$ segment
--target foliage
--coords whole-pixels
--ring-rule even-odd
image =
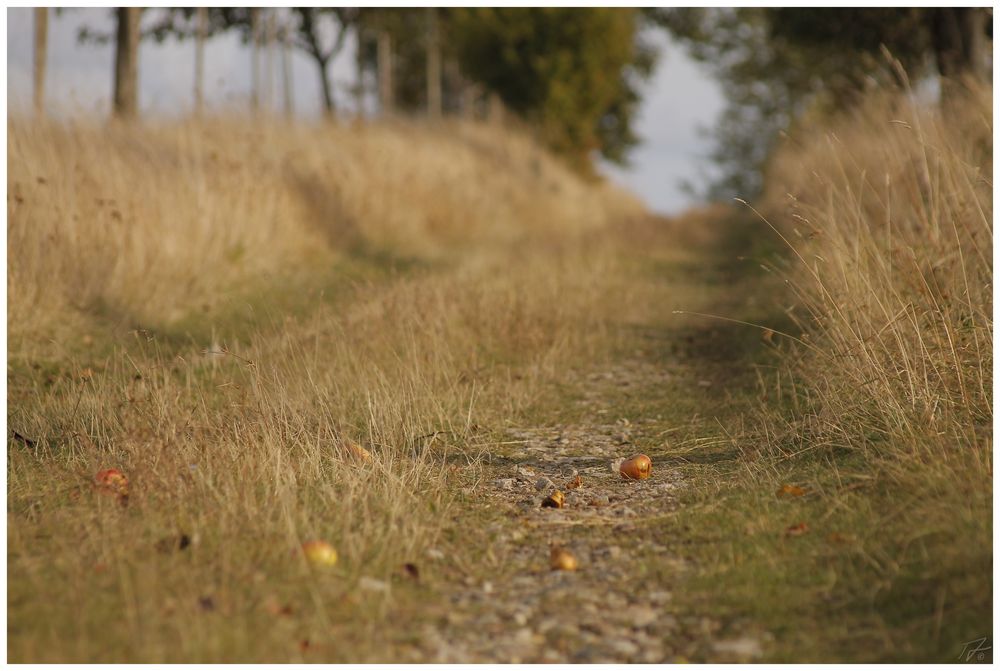
[[[723,176],[709,193],[717,198],[752,197],[761,190],[764,166],[780,134],[806,111],[823,114],[854,107],[864,90],[895,78],[894,70],[886,67],[888,54],[914,79],[924,78],[935,71],[946,72],[946,63],[955,61],[946,40],[942,40],[940,26],[960,21],[947,10],[904,8],[803,9],[796,8],[649,9],[647,15],[685,44],[693,58],[711,65],[722,84],[729,103],[715,127],[716,147],[711,157],[723,168]],[[967,30],[980,30],[970,23]]]
[[[651,69],[653,53],[637,41],[638,14],[624,9],[513,8],[478,8],[455,10],[452,20],[453,37],[463,72],[498,94],[509,108],[538,126],[546,144],[569,158],[579,167],[588,168],[591,153],[597,151],[610,160],[622,162],[628,149],[638,141],[631,123],[639,96],[637,84]]]

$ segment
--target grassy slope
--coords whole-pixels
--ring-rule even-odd
[[[587,309],[605,296],[597,280],[608,260],[588,234],[637,209],[626,200],[581,183],[521,137],[463,125],[442,132],[403,127],[316,131],[265,128],[262,142],[247,147],[245,128],[64,129],[11,127],[9,313],[8,423],[36,444],[8,440],[8,550],[11,659],[25,660],[295,660],[301,639],[334,636],[370,651],[389,597],[357,589],[361,577],[385,580],[439,539],[455,495],[456,467],[475,470],[482,428],[519,411],[572,352],[585,353],[597,330]],[[293,551],[314,536],[335,541],[342,561],[328,574],[314,572]],[[93,473],[109,465],[123,469],[132,481],[126,509],[91,490]],[[256,176],[295,158],[323,188],[300,190],[302,175],[289,169],[262,184]],[[374,454],[371,463],[359,467],[341,447],[343,440],[359,440]],[[440,430],[450,437],[446,450],[423,449],[423,437]],[[324,156],[351,156],[357,159],[353,173],[326,166]],[[172,551],[168,540],[185,533],[193,542],[184,551]],[[141,170],[149,156],[164,163],[156,173]],[[337,644],[334,659],[357,658],[351,649]],[[116,208],[120,215],[95,215],[93,208]],[[294,603],[294,618],[273,614]],[[63,252],[54,255],[45,239],[57,241]],[[215,174],[220,161],[234,171]],[[54,160],[61,147],[69,160]]]

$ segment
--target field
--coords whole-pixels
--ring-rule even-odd
[[[992,629],[992,93],[984,90],[948,120],[896,97],[878,98],[835,127],[801,128],[774,162],[763,202],[710,207],[671,220],[653,216],[629,195],[572,173],[520,131],[470,123],[294,126],[223,119],[177,125],[8,124],[8,656],[11,662],[434,661],[952,661]],[[608,465],[642,451],[654,461],[651,479],[624,483]],[[316,538],[331,542],[340,557],[333,567],[308,562],[300,545]],[[580,571],[550,571],[552,544],[575,555]],[[95,473],[112,467],[128,477],[127,490],[95,486]],[[566,508],[539,507],[553,488],[566,489]]]

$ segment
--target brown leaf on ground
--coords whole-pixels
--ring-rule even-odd
[[[802,497],[807,491],[801,487],[788,484],[784,484],[777,492],[777,497]]]
[[[12,430],[14,440],[21,443],[27,447],[31,448],[35,447],[36,443],[35,441],[24,436],[17,432]]]
[[[784,533],[788,536],[800,536],[808,532],[808,527],[806,523],[802,522],[788,527]]]
[[[191,540],[188,535],[183,533],[178,535],[166,537],[158,541],[155,546],[159,552],[166,554],[176,551],[181,551],[190,546]]]
[[[281,604],[275,597],[271,597],[265,602],[264,607],[267,613],[276,617],[287,617],[293,615],[294,611],[293,607],[289,604]]]
[[[573,490],[578,489],[582,487],[582,481],[580,476],[576,475],[574,479],[565,485],[566,490]]]
[[[369,451],[356,442],[350,439],[345,439],[341,441],[341,447],[344,455],[352,459],[361,462],[367,462],[371,460],[372,456]]]

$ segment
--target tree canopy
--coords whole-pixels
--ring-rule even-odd
[[[651,70],[654,54],[637,39],[638,13],[629,9],[511,8],[455,9],[451,18],[453,45],[463,72],[499,95],[509,108],[538,126],[544,140],[555,150],[571,158],[578,166],[589,167],[591,153],[598,152],[611,161],[623,162],[629,148],[638,142],[633,127],[634,111],[639,100],[638,83]]]
[[[895,83],[897,70],[886,66],[889,54],[914,81],[936,74],[953,79],[967,75],[982,76],[984,55],[978,45],[990,31],[985,10],[961,8],[716,8],[646,10],[650,19],[666,28],[687,47],[691,55],[714,70],[724,89],[728,104],[714,130],[716,146],[711,158],[722,168],[722,177],[710,190],[709,195],[721,198],[754,195],[761,187],[764,166],[781,132],[808,109],[821,113],[842,110],[855,104],[864,88],[880,83]]]

